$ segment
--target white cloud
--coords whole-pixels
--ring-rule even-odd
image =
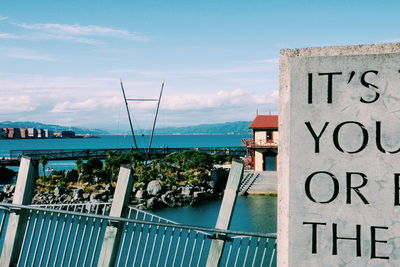
[[[72,25],[68,24],[42,23],[35,24],[19,23],[14,24],[21,28],[35,31],[47,34],[47,38],[53,37],[57,39],[63,39],[80,42],[88,42],[88,39],[82,38],[76,38],[76,36],[86,36],[109,37],[119,38],[137,41],[148,41],[149,38],[137,33],[121,29],[118,29],[93,25],[83,26],[76,24]],[[75,36],[75,38],[71,37]]]
[[[0,47],[0,57],[10,58],[23,59],[33,60],[48,61],[56,61],[57,59],[51,55],[45,54],[39,51],[34,50],[25,48],[13,47]]]
[[[15,39],[19,37],[15,35],[16,34],[8,33],[0,33],[0,39]]]
[[[214,93],[202,94],[179,94],[165,97],[162,104],[162,108],[169,110],[196,110],[213,108],[217,109],[227,107],[248,107],[266,104],[277,104],[278,98],[276,92],[269,94],[261,94],[248,90],[236,89],[231,91],[223,90]]]
[[[260,65],[262,66],[246,66],[231,68],[202,69],[196,70],[179,70],[163,71],[165,72],[159,71],[150,71],[135,69],[116,69],[108,71],[111,73],[132,73],[137,74],[148,77],[158,77],[156,78],[165,77],[197,77],[211,77],[217,75],[222,75],[227,74],[225,75],[244,73],[261,73],[271,71],[270,67]]]
[[[6,20],[9,18],[5,16],[0,16],[0,21]]]
[[[8,96],[0,95],[0,114],[27,112],[34,110],[37,105],[36,105],[30,96],[22,95]]]
[[[113,106],[117,106],[121,101],[122,100],[116,97],[111,97],[113,98],[92,98],[79,102],[75,102],[67,101],[59,103],[57,103],[51,111],[52,112],[56,113],[71,112],[94,111],[99,109],[103,109],[112,107]]]

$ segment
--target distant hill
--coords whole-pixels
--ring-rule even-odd
[[[191,126],[179,127],[173,127],[157,128],[155,132],[157,134],[189,134],[187,135],[196,134],[250,134],[252,131],[248,127],[252,121],[237,121],[235,122],[231,122],[212,124],[203,124]],[[143,130],[144,133],[149,134],[151,130]]]
[[[44,129],[48,129],[55,132],[59,132],[68,130],[72,130],[77,134],[85,135],[83,134],[100,135],[105,135],[109,134],[107,131],[99,129],[91,129],[79,127],[68,127],[57,125],[49,124],[45,124],[37,122],[19,122],[3,121],[5,122],[0,122],[0,128],[31,128]]]

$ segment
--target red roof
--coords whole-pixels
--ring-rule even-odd
[[[249,127],[251,129],[278,129],[278,115],[257,115]]]

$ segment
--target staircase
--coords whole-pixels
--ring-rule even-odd
[[[259,175],[258,173],[250,172],[248,172],[244,178],[239,188],[239,195],[245,195],[249,189],[257,179]]]
[[[269,171],[259,172],[247,171],[249,172],[245,172],[245,176],[243,180],[239,189],[239,195],[252,194],[258,194],[277,193],[277,172],[273,171]]]

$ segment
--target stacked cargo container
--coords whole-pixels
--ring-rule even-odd
[[[25,139],[28,138],[28,129],[24,128],[22,129],[20,129],[20,134],[21,138]]]

